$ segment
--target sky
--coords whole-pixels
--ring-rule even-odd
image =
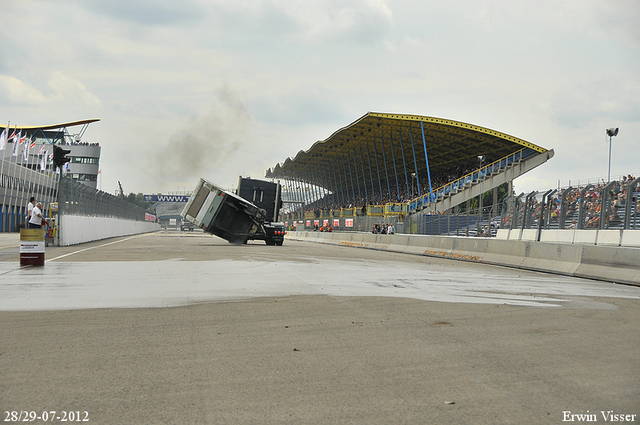
[[[263,179],[265,171],[370,112],[414,114],[466,122],[510,134],[556,152],[553,159],[514,181],[516,192],[542,191],[582,181],[607,178],[610,148],[606,128],[619,127],[619,134],[611,140],[611,177],[640,173],[640,2],[636,0],[455,0],[443,1],[419,0],[115,0],[0,0],[0,121],[20,125],[43,125],[98,118],[85,132],[83,141],[102,145],[100,189],[114,194],[120,180],[125,193],[172,193],[192,190],[200,177],[232,190],[240,175]]]

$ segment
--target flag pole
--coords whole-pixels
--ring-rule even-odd
[[[8,142],[8,136],[10,129],[10,121],[8,121],[8,126],[4,129],[3,133],[5,141],[2,151],[1,163],[0,168],[0,176],[2,176],[4,171],[4,167],[5,159],[4,159],[6,152],[4,152],[6,149],[6,145]],[[5,205],[7,189],[5,188],[3,196],[3,200],[0,206],[0,232],[4,232],[4,225],[5,219],[4,221],[3,212],[6,216]]]
[[[25,194],[27,187],[26,180],[27,182],[27,172],[25,169],[24,174],[25,174],[24,181],[22,175],[24,166],[23,162],[24,152],[24,146],[23,149],[22,156],[19,150],[18,146],[18,155],[16,159],[16,163],[19,167],[18,177],[19,183],[22,186],[20,191],[17,195],[16,203],[20,216],[20,222],[24,219],[25,215],[22,209],[23,202]],[[22,135],[20,131],[19,144],[22,145]],[[20,164],[18,164],[18,160],[20,160]],[[25,138],[26,141],[26,135]]]

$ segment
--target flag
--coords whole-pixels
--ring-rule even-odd
[[[43,153],[44,153],[46,157],[46,146],[47,145],[43,144],[39,152],[38,151],[38,155],[43,155]]]
[[[35,141],[31,141],[31,140],[25,144],[24,153],[24,160],[28,162],[28,158],[30,149],[31,147],[35,146]],[[26,137],[25,138],[26,140]]]
[[[45,171],[46,169],[46,163],[47,155],[47,151],[45,150],[43,155],[42,156],[40,164],[40,167],[41,171]],[[44,149],[44,144],[43,147]],[[41,151],[42,153],[42,148]]]
[[[5,128],[0,135],[0,150],[4,150],[6,146],[7,142],[7,128]]]
[[[18,151],[20,136],[20,131],[16,136],[14,130],[14,135],[12,135],[13,143],[13,151],[12,156],[18,156]]]
[[[16,129],[15,127],[11,135],[12,136],[9,136],[7,140],[8,140],[15,141],[13,140],[16,135]]]

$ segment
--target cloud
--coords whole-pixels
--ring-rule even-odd
[[[146,26],[165,26],[179,23],[192,22],[202,19],[206,16],[205,9],[199,2],[190,0],[182,0],[178,1],[170,0],[111,0],[107,1],[99,0],[69,0],[67,1],[81,7],[86,8],[98,14],[105,14],[117,20],[129,21]]]
[[[315,7],[308,11],[308,2],[299,2],[295,17],[306,30],[306,34],[309,39],[316,41],[326,40],[347,42],[351,41],[357,44],[374,45],[386,39],[393,24],[393,19],[391,11],[386,5],[384,1],[378,0],[366,0],[347,2],[337,1],[314,2]]]
[[[215,10],[211,15],[218,15],[218,22],[242,40],[256,41],[255,37],[260,36],[266,39],[280,39],[287,44],[306,43],[318,45],[325,42],[347,44],[374,45],[384,40],[393,24],[391,11],[383,0],[356,0],[348,2],[337,0],[321,0],[310,2],[303,0],[282,1],[278,0],[250,0],[229,2],[225,0],[220,0],[215,3]]]
[[[589,126],[602,120],[635,122],[640,124],[640,83],[629,79],[620,80],[612,74],[584,81],[562,88],[553,95],[549,112],[555,122],[560,126],[577,129]]]
[[[83,84],[72,78],[55,71],[49,76],[49,80],[47,86],[48,91],[44,92],[27,82],[18,79],[14,77],[4,76],[0,76],[0,96],[6,105],[21,106],[43,106],[65,102],[73,103],[79,106],[94,108],[99,107],[101,103],[97,96],[87,90]]]
[[[33,106],[48,102],[47,98],[38,90],[29,84],[14,77],[4,75],[0,75],[0,97],[6,105],[21,106]]]
[[[54,72],[49,79],[49,86],[54,94],[53,95],[53,99],[70,102],[75,102],[87,107],[100,107],[101,103],[98,97],[92,93],[80,82],[59,72]]]
[[[297,125],[301,123],[328,122],[338,120],[345,114],[341,107],[322,86],[314,85],[299,85],[283,93],[276,93],[272,95],[256,99],[254,108],[256,119],[266,122],[275,123],[285,123],[291,125]]]

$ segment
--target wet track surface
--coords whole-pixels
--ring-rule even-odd
[[[100,308],[165,307],[215,301],[277,296],[302,295],[363,296],[398,297],[432,301],[519,305],[523,306],[615,309],[605,298],[640,299],[640,288],[576,278],[433,258],[290,241],[283,247],[271,247],[259,242],[243,246],[233,246],[220,239],[201,233],[160,232],[153,234],[121,238],[64,248],[47,247],[45,267],[19,267],[16,250],[7,242],[1,252],[5,261],[0,261],[0,311]]]

